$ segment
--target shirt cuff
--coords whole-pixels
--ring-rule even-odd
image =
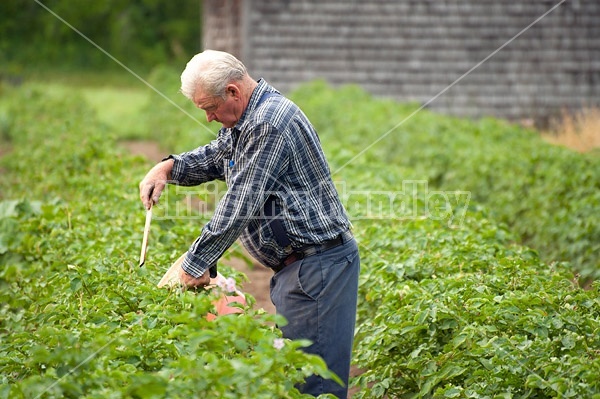
[[[162,161],[166,161],[171,159],[174,161],[172,169],[170,173],[171,181],[175,183],[182,182],[182,177],[185,176],[186,165],[183,159],[180,155],[172,154],[162,159]]]
[[[188,252],[181,266],[184,271],[190,275],[195,278],[199,278],[204,275],[207,269],[209,269],[210,277],[215,278],[217,274],[217,266],[215,265],[210,266],[205,262],[188,251]]]

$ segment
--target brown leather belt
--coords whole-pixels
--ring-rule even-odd
[[[305,246],[296,250],[289,255],[278,265],[271,268],[277,273],[287,266],[297,261],[313,255],[327,251],[343,244],[354,238],[352,234],[349,230],[332,239],[316,245]]]

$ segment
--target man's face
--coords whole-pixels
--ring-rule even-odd
[[[236,93],[233,91],[227,90],[225,100],[219,97],[205,95],[202,90],[199,89],[194,97],[193,101],[196,106],[204,111],[205,111],[208,122],[216,121],[222,124],[224,128],[230,128],[234,126],[240,118],[243,111],[239,109],[240,102],[236,100]]]

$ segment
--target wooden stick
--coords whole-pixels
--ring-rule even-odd
[[[145,261],[148,243],[148,238],[150,229],[150,225],[152,217],[152,203],[150,207],[146,212],[146,216],[142,246],[140,255],[140,259],[139,266],[141,267],[144,265]]]

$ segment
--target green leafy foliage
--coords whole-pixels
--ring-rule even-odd
[[[370,268],[362,274],[360,320],[357,333],[356,364],[366,372],[354,381],[363,388],[357,398],[406,397],[494,397],[508,393],[512,397],[592,397],[592,393],[600,393],[598,351],[600,347],[600,299],[598,285],[586,291],[568,278],[571,274],[565,264],[545,265],[533,250],[510,244],[507,238],[511,236],[472,211],[463,226],[457,230],[426,220],[398,224],[378,223],[376,234],[366,234],[361,241],[362,246],[378,250],[362,251]],[[402,237],[395,243],[393,237]]]
[[[43,59],[44,66],[64,70],[93,67],[97,69],[120,68],[115,62],[90,44],[89,40],[126,65],[140,67],[174,61],[185,63],[188,54],[199,50],[201,25],[201,2],[192,0],[173,2],[163,2],[152,0],[140,0],[128,2],[109,0],[88,3],[84,6],[63,0],[33,1],[5,0],[0,5],[0,52],[4,57],[1,69],[12,67],[14,73],[24,69],[35,69]]]
[[[343,201],[351,214],[362,260],[354,363],[364,372],[353,380],[357,398],[600,398],[600,297],[597,283],[582,289],[574,272],[598,276],[597,159],[544,144],[530,132],[492,119],[471,121],[420,112],[409,118],[418,106],[374,99],[355,87],[332,89],[318,82],[303,86],[291,95],[317,126]],[[153,139],[170,151],[183,151],[212,139],[214,127],[207,128],[203,116],[178,95],[178,71],[157,67],[149,79],[178,106],[150,94],[145,103],[128,104],[142,96],[103,92],[112,107],[105,108],[93,88],[59,88],[30,84],[3,92],[10,101],[0,101],[0,139],[11,144],[0,160],[0,398],[111,397],[151,398],[156,397],[301,398],[294,385],[313,372],[331,377],[322,360],[299,350],[306,342],[288,341],[278,350],[280,332],[272,326],[285,320],[248,307],[243,315],[223,316],[209,323],[204,316],[212,310],[214,294],[160,290],[154,286],[168,265],[172,263],[198,234],[208,215],[193,214],[192,221],[169,219],[165,202],[157,207],[146,267],[136,267],[144,218],[136,185],[151,163],[127,154],[115,144],[123,138]],[[119,124],[125,113],[111,114],[120,102],[135,109],[134,124]],[[186,193],[171,188],[164,194],[177,204]],[[224,268],[239,281],[245,277]]]
[[[166,269],[188,246],[199,233],[201,218],[179,221],[157,218],[153,224],[149,258],[144,268],[136,266],[145,215],[138,199],[137,184],[149,166],[145,160],[127,155],[115,145],[116,136],[97,120],[94,111],[76,91],[67,96],[55,96],[36,85],[10,91],[10,103],[2,102],[1,107],[11,119],[7,136],[12,150],[0,159],[1,174],[0,187],[0,398],[112,398],[204,397],[305,398],[294,386],[314,373],[333,378],[322,359],[300,351],[308,342],[290,341],[275,345],[282,336],[274,324],[285,324],[284,319],[247,307],[242,315],[222,316],[211,322],[206,319],[220,293],[216,289],[209,292],[184,292],[157,288],[156,284]],[[222,271],[240,280],[243,276],[223,267]]]
[[[359,389],[356,398],[497,398],[600,397],[600,297],[597,283],[585,290],[580,287],[577,271],[590,278],[599,276],[600,211],[599,189],[600,160],[546,144],[529,131],[492,119],[470,121],[416,111],[418,106],[374,99],[358,88],[350,86],[333,90],[319,81],[300,88],[292,95],[314,122],[332,159],[334,176],[343,178],[347,191],[366,189],[400,196],[404,210],[418,209],[406,217],[368,218],[368,210],[373,211],[373,196],[353,196],[350,203],[362,256],[359,314],[354,360],[363,373],[353,381]],[[468,192],[472,195],[463,207],[458,200],[436,218],[428,204],[435,189],[447,194]],[[406,181],[426,181],[416,194],[406,195]],[[517,244],[521,240],[533,246],[535,250]]]
[[[476,121],[435,115],[425,110],[415,113],[418,106],[374,99],[357,87],[349,86],[333,90],[322,82],[315,82],[299,89],[293,96],[314,122],[323,139],[334,155],[333,170],[349,168],[363,168],[381,164],[390,165],[388,169],[405,168],[410,173],[402,173],[400,179],[425,179],[434,190],[468,190],[476,202],[485,205],[494,219],[507,224],[523,243],[536,249],[547,262],[567,262],[584,277],[600,278],[600,158],[595,154],[582,154],[546,143],[536,133],[496,119],[486,118]]]

